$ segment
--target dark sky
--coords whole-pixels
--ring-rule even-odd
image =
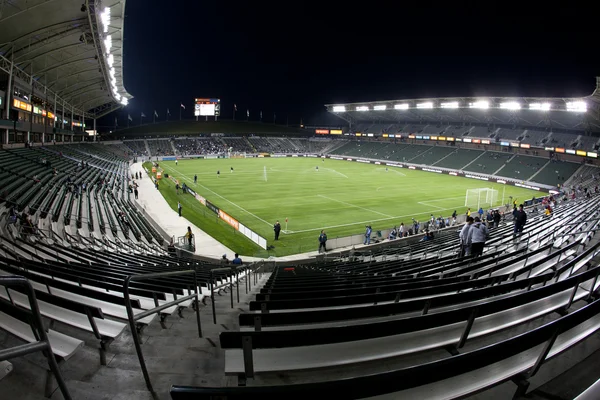
[[[118,113],[121,127],[130,113],[138,123],[141,110],[149,117],[156,108],[162,120],[168,107],[177,119],[180,101],[185,104],[184,118],[192,118],[193,97],[219,97],[222,102],[222,117],[231,118],[233,103],[238,105],[238,118],[245,118],[245,109],[250,109],[251,119],[257,119],[261,109],[265,121],[272,121],[274,111],[283,124],[287,113],[291,123],[303,118],[305,123],[328,123],[323,104],[332,103],[441,96],[495,95],[501,96],[583,96],[593,92],[596,75],[600,75],[597,32],[592,8],[545,2],[540,8],[524,8],[526,3],[478,2],[473,6],[458,1],[440,8],[435,2],[373,1],[341,2],[328,1],[282,2],[245,2],[174,0],[170,2],[151,0],[140,1],[128,0],[126,10],[124,54],[124,80],[127,90],[135,97],[124,111]]]

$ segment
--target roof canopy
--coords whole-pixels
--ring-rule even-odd
[[[12,0],[0,2],[0,68],[9,74],[11,62],[14,62],[13,78],[16,87],[30,91],[33,84],[33,95],[44,100],[57,109],[73,110],[77,115],[84,115],[88,118],[97,118],[126,104],[131,97],[124,88],[122,77],[122,44],[125,0],[104,0],[92,2],[85,0]]]
[[[530,128],[576,130],[591,132],[600,132],[600,78],[597,78],[597,87],[592,95],[580,98],[501,97],[478,97],[430,98],[382,101],[326,105],[327,110],[352,123],[369,122],[389,122],[412,121],[424,124],[440,123],[457,124],[500,124],[525,126]]]

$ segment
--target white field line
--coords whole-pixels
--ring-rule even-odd
[[[322,167],[322,169],[330,171],[343,177],[349,179],[347,178],[349,177],[344,174],[333,169]]]
[[[392,167],[389,167],[391,168],[386,171],[393,172],[402,176],[406,177],[406,174],[403,173],[397,170]],[[378,170],[385,170],[385,168],[378,168]]]
[[[272,224],[265,220],[252,213],[235,203],[231,201],[219,194],[215,192],[201,184],[197,183],[195,185],[200,186],[206,190],[212,193],[216,196],[222,199],[255,218],[270,226],[272,226]],[[171,167],[167,166],[164,166],[167,168],[177,173],[179,172],[175,169]],[[188,180],[189,182],[193,183],[193,180],[184,176],[184,179]]]
[[[371,223],[384,221],[393,219],[411,217],[418,215],[436,212],[442,210],[433,210],[431,211],[426,211],[410,214],[372,220],[362,221],[344,224],[328,226],[321,227],[302,230],[296,231],[287,231],[290,233],[302,233],[314,231],[318,231],[326,229],[330,229],[344,227],[356,225],[361,225]],[[453,210],[463,206],[453,207],[442,209],[443,210]]]
[[[438,210],[444,210],[444,208],[438,207],[434,205],[428,204],[427,204],[428,202],[426,201],[422,201],[424,202],[418,202],[418,204],[421,204],[428,207],[433,207],[437,209]]]
[[[355,222],[344,224],[321,227],[306,229],[297,231],[287,230],[283,232],[291,234],[318,231],[325,229],[330,229],[370,223],[385,221],[393,219],[411,217],[423,214],[432,213],[438,211],[452,210],[460,208],[465,206],[459,206],[429,211],[425,211],[411,214],[394,216],[389,216],[386,218]],[[197,184],[212,193],[245,212],[268,225],[272,227],[272,224],[259,217],[211,190],[200,184]],[[438,201],[456,199],[462,199],[465,197],[456,197],[454,198],[450,198],[435,200]],[[183,175],[186,180],[193,183],[193,180]],[[178,172],[173,168],[165,165],[165,167],[173,171]],[[329,199],[332,200],[337,201],[339,200]],[[372,209],[367,211],[373,211]],[[326,196],[318,195],[324,197]]]
[[[374,213],[390,218],[392,218],[392,216],[373,210],[342,201],[338,200],[322,195],[317,195],[317,196],[346,205],[357,208]]]

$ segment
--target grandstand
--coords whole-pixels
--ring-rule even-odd
[[[121,62],[125,1],[82,2],[13,0],[2,5],[0,73],[7,85],[1,104],[0,197],[0,393],[6,399],[199,399],[230,398],[289,399],[313,397],[360,398],[378,396],[397,399],[464,398],[480,394],[486,398],[522,398],[551,381],[580,393],[589,385],[592,398],[598,398],[597,376],[600,347],[600,243],[595,235],[600,225],[598,186],[598,91],[583,99],[492,98],[480,109],[482,99],[428,99],[327,106],[350,124],[340,136],[304,129],[239,121],[212,122],[172,121],[122,129],[113,134],[123,140],[99,143],[84,140],[98,118],[127,104],[131,97],[123,86]],[[183,236],[188,223],[176,216],[154,185],[153,175],[132,159],[165,158],[271,156],[342,158],[450,174],[541,189],[536,203],[531,200],[524,234],[516,237],[509,209],[491,232],[482,257],[459,257],[457,226],[436,230],[434,239],[426,240],[422,233],[322,254],[312,253],[273,260],[244,259],[243,266],[224,266],[218,258],[233,251],[207,240],[199,230],[190,238]],[[543,201],[556,202],[551,215],[542,213]],[[586,366],[576,380],[570,368],[575,363]],[[557,184],[567,188],[550,201],[545,192],[558,193]]]

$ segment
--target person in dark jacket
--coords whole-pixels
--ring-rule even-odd
[[[275,240],[278,240],[279,238],[280,233],[281,229],[281,225],[280,225],[279,221],[276,221],[275,225],[274,223],[274,228]]]
[[[327,236],[324,230],[322,230],[319,236],[319,253],[321,252],[321,248],[323,248],[323,251],[327,252],[326,245],[327,240]]]
[[[523,209],[523,204],[521,204],[518,209],[514,214],[515,218],[514,233],[515,236],[522,234],[525,225],[527,220],[527,215]]]

